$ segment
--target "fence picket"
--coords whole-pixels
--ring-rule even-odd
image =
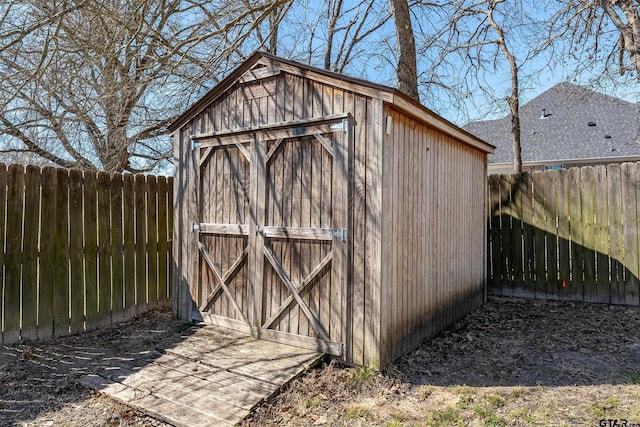
[[[55,230],[55,265],[53,297],[54,307],[54,336],[61,336],[69,334],[69,236],[68,228],[69,220],[68,204],[69,194],[69,180],[68,171],[64,169],[56,169],[57,188],[56,193],[56,220],[54,224]]]
[[[545,197],[546,187],[543,174],[537,171],[532,174],[533,202],[533,237],[534,255],[533,278],[534,282],[535,296],[541,298],[546,298],[547,290],[546,263],[546,257],[545,238],[546,230],[550,225],[546,223],[545,202]]]
[[[596,291],[596,255],[595,251],[596,229],[596,192],[595,171],[591,166],[582,168],[581,173],[581,182],[582,226],[583,240],[581,245],[583,256],[583,297],[585,301],[591,301],[595,299]]]
[[[558,287],[559,283],[558,272],[558,232],[557,225],[558,219],[556,173],[544,173],[541,177],[544,183],[544,204],[545,218],[544,220],[545,226],[546,266],[546,294],[549,299],[558,299]]]
[[[123,304],[124,316],[127,318],[133,316],[135,312],[136,282],[136,273],[135,256],[136,252],[135,243],[135,206],[134,179],[134,175],[125,175],[123,178],[123,238],[124,250],[123,254],[124,264],[124,279],[123,284],[124,295]]]
[[[6,196],[7,170],[6,165],[0,163],[0,236],[0,240],[3,246],[5,239],[5,235],[6,229],[5,225],[6,203]],[[4,286],[0,287],[0,344],[3,342],[3,337],[2,320],[4,317],[4,304],[1,303],[4,299]],[[0,277],[2,277],[4,268],[4,261],[5,255],[4,250],[0,250]]]
[[[30,165],[26,167],[25,182],[24,227],[22,269],[22,287],[21,298],[22,310],[21,339],[33,340],[38,338],[37,324],[38,316],[38,282],[37,278],[38,264],[38,241],[40,226],[40,187],[41,169],[36,166]]]
[[[97,225],[98,221],[97,204],[97,176],[95,171],[85,171],[84,176],[83,202],[84,242],[84,269],[85,277],[84,281],[85,295],[85,304],[86,330],[92,330],[100,327],[100,312],[98,302],[99,297],[98,266],[98,234]]]
[[[146,183],[145,176],[141,174],[135,176],[134,184],[135,192],[135,203],[134,207],[135,213],[135,259],[136,265],[135,269],[136,285],[136,313],[140,313],[147,310],[148,280],[147,270],[146,225],[146,205]]]
[[[594,198],[595,202],[595,254],[596,258],[595,262],[596,276],[595,295],[592,302],[608,303],[610,295],[609,290],[609,277],[610,273],[609,266],[609,214],[608,197],[607,170],[605,166],[598,166],[594,167],[596,187]]]
[[[621,172],[620,165],[609,165],[607,169],[608,181],[609,220],[610,234],[610,259],[611,277],[610,302],[614,304],[623,304],[625,299],[624,293],[623,252],[622,225],[622,209]]]
[[[98,295],[97,316],[98,327],[105,326],[111,324],[112,297],[111,247],[110,216],[111,216],[110,175],[100,171],[97,176],[96,190],[97,204],[97,215],[96,219],[97,223],[98,243],[97,253],[98,277]],[[116,181],[114,176],[114,187]]]
[[[167,223],[168,208],[167,203],[167,181],[165,177],[159,175],[157,185],[157,196],[158,214],[157,218],[158,230],[158,297],[159,301],[168,298],[168,271],[167,264],[169,261],[167,257],[168,236]]]
[[[44,167],[42,171],[41,184],[42,184],[40,238],[39,290],[38,319],[38,338],[42,339],[53,337],[54,329],[54,291],[57,270],[56,263],[57,256],[56,252],[57,246],[56,240],[57,172],[53,167]]]
[[[640,299],[638,273],[639,265],[638,236],[636,202],[636,188],[637,184],[634,164],[626,163],[621,165],[621,175],[622,207],[623,247],[624,253],[623,257],[624,265],[624,304],[631,305],[636,305],[640,304]]]
[[[14,342],[19,340],[21,323],[21,275],[22,253],[23,208],[24,190],[24,165],[9,165],[7,179],[7,217],[6,224],[4,297],[3,342]]]

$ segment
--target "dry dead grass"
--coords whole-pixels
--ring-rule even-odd
[[[624,420],[640,425],[640,322],[640,309],[560,302],[545,302],[519,299],[493,298],[482,307],[396,362],[383,373],[373,373],[355,386],[353,379],[361,377],[362,369],[343,367],[330,363],[295,381],[277,397],[257,410],[245,426],[352,426],[597,426],[602,419]]]

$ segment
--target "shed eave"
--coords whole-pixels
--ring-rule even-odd
[[[391,105],[404,113],[412,116],[456,139],[487,154],[493,153],[496,147],[493,145],[460,128],[427,108],[421,104],[411,99],[399,91],[394,89]]]

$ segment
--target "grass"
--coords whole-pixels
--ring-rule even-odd
[[[426,419],[426,425],[435,427],[438,426],[450,426],[457,425],[461,423],[461,419],[460,414],[455,408],[451,407],[446,407],[448,408],[433,410],[428,412]]]
[[[615,397],[609,397],[605,402],[601,402],[595,403],[589,406],[589,412],[593,417],[598,418],[604,418],[609,412],[620,406],[620,400]]]
[[[367,367],[362,367],[355,370],[351,375],[350,379],[351,383],[354,388],[360,388],[364,385],[372,380],[375,374],[375,370]]]
[[[473,409],[474,413],[478,415],[483,422],[485,426],[497,427],[506,426],[507,424],[506,420],[500,417],[495,413],[495,409],[489,406],[485,405],[474,405]]]
[[[375,419],[375,415],[371,409],[365,407],[359,406],[354,406],[347,409],[346,414],[346,418],[352,420],[363,418],[370,421]]]

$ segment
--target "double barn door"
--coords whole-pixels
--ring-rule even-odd
[[[248,330],[257,337],[315,349],[334,354],[341,354],[346,325],[343,321],[346,312],[348,193],[347,155],[351,130],[349,117],[345,115],[292,122],[275,126],[260,126],[236,132],[224,132],[194,136],[194,148],[199,154],[196,158],[199,163],[198,190],[199,217],[192,228],[199,234],[200,277],[196,300],[201,315],[213,323]]]

